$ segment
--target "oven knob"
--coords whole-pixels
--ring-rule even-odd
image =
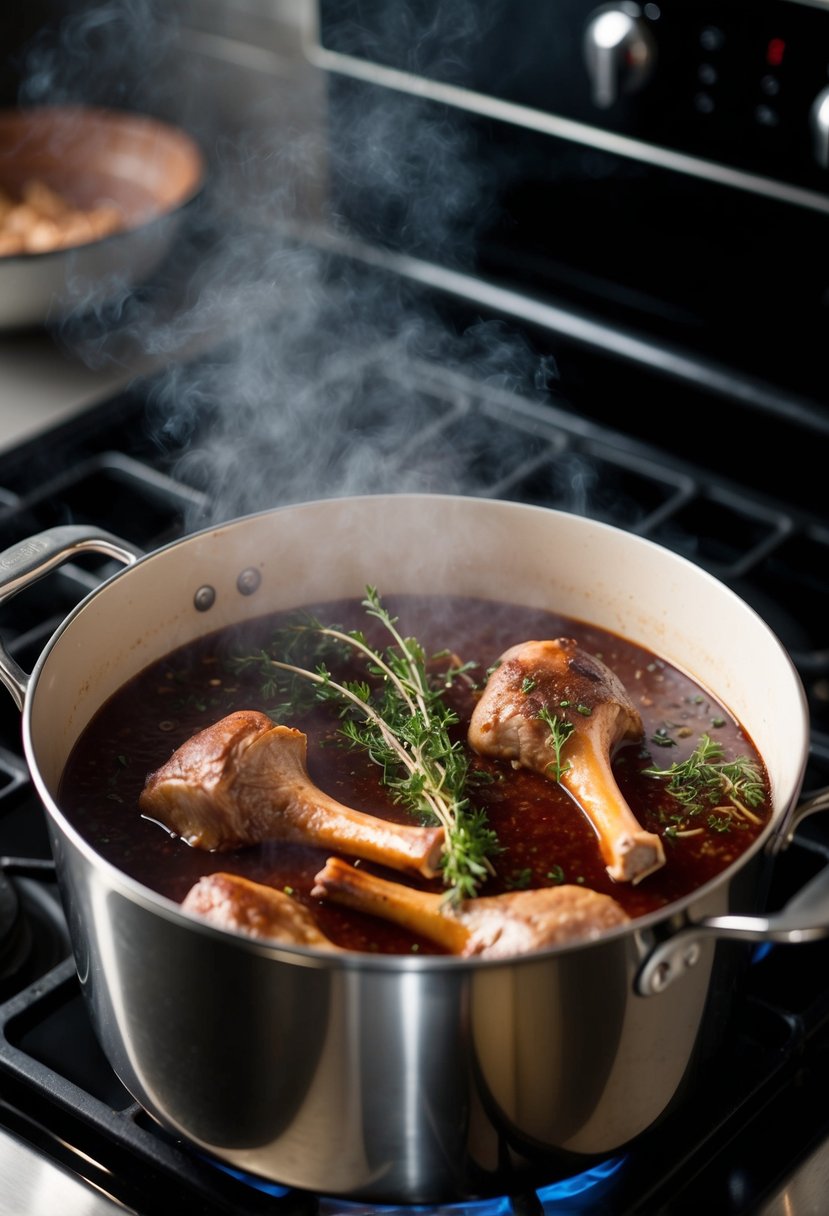
[[[819,93],[812,105],[810,113],[810,121],[813,153],[816,163],[823,168],[829,168],[829,86]]]
[[[636,92],[645,84],[652,72],[656,57],[655,42],[638,4],[623,2],[603,6],[593,13],[586,27],[584,37],[584,55],[591,86],[592,100],[597,107],[605,109],[613,105],[621,95]]]

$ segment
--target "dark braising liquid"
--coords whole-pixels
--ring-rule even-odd
[[[471,677],[482,687],[489,669],[504,650],[520,641],[568,636],[609,665],[621,678],[645,723],[644,740],[619,749],[613,765],[617,782],[643,828],[662,835],[667,865],[635,886],[608,878],[591,824],[567,793],[550,778],[473,756],[470,764],[497,778],[474,786],[473,801],[485,811],[503,849],[496,861],[497,871],[481,894],[574,881],[614,896],[632,917],[655,911],[690,893],[731,864],[762,831],[762,824],[736,820],[728,831],[705,830],[676,840],[665,832],[679,808],[662,781],[643,775],[645,767],[665,768],[690,756],[704,732],[722,744],[726,760],[747,757],[756,763],[768,787],[762,760],[734,717],[693,680],[648,651],[610,633],[549,612],[467,599],[425,596],[383,600],[404,635],[416,636],[430,654],[449,649],[463,661],[477,663]],[[319,848],[277,842],[216,854],[190,847],[140,815],[137,802],[147,774],[161,765],[184,740],[236,709],[259,709],[308,734],[308,768],[313,781],[344,804],[403,823],[409,812],[393,803],[381,784],[381,770],[359,750],[345,745],[335,707],[322,704],[294,716],[275,712],[283,698],[264,695],[261,676],[254,668],[240,676],[228,657],[261,650],[288,616],[266,618],[179,649],[129,682],[101,709],[78,742],[63,775],[60,802],[70,820],[107,860],[151,889],[179,902],[200,876],[223,869],[288,891],[313,910],[321,929],[341,945],[366,951],[436,953],[436,948],[382,922],[311,899],[309,891],[328,854]],[[390,640],[356,600],[313,607],[322,623],[361,629],[380,648]],[[449,696],[459,718],[457,737],[463,740],[477,692],[470,684],[454,686]],[[754,812],[765,824],[769,811],[768,798]],[[414,881],[391,871],[376,871],[396,881]],[[423,887],[442,890],[439,880]]]

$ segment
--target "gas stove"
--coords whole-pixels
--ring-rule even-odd
[[[323,217],[305,194],[301,207],[272,206],[271,190],[286,164],[298,174],[308,149],[277,141],[269,119],[289,91],[304,109],[293,58],[283,94],[272,88],[278,61],[259,37],[241,38],[242,9],[193,31],[177,52],[192,124],[217,150],[212,189],[172,267],[109,315],[73,319],[61,332],[2,338],[0,411],[14,397],[13,425],[0,435],[0,551],[57,523],[93,523],[147,551],[225,519],[299,500],[371,490],[445,492],[518,500],[586,515],[649,538],[703,566],[748,601],[780,637],[804,681],[812,722],[805,796],[829,786],[829,526],[824,487],[829,458],[829,398],[823,376],[826,198],[819,143],[824,66],[813,51],[827,18],[824,4],[774,0],[756,6],[756,31],[744,40],[745,5],[726,2],[546,6],[521,4],[508,30],[498,0],[479,44],[466,3],[442,30],[432,0],[406,4],[406,50],[382,0],[322,5],[308,52],[326,74],[330,175]],[[131,1098],[102,1054],[86,1014],[54,876],[44,818],[23,758],[18,709],[0,697],[0,1215],[186,1212],[318,1216],[382,1211],[515,1216],[684,1216],[706,1208],[731,1216],[802,1216],[821,1211],[828,1184],[829,942],[758,948],[732,998],[724,1040],[682,1103],[657,1127],[586,1174],[535,1180],[520,1192],[431,1208],[382,1208],[299,1191],[234,1172],[160,1129]],[[69,611],[113,571],[85,558],[64,566],[0,608],[0,637],[25,672]],[[779,908],[829,861],[829,827],[815,815],[776,860],[768,909]],[[585,75],[583,39],[599,37],[606,12],[622,32]],[[553,60],[568,67],[569,92],[547,91],[555,14],[564,22]],[[210,89],[217,63],[246,105],[227,122],[228,89]],[[444,207],[427,206],[447,166],[468,171],[442,182]],[[646,44],[648,72],[635,73],[629,54]],[[441,140],[415,142],[424,122]],[[734,152],[735,114],[746,126]]]
[[[272,320],[174,368],[135,378],[129,386],[0,456],[0,542],[4,547],[59,522],[94,522],[147,550],[253,506],[263,509],[305,496],[289,438],[335,412],[341,451],[315,493],[340,493],[369,459],[377,489],[413,488],[516,499],[584,514],[648,536],[706,566],[764,613],[789,649],[804,679],[814,719],[807,789],[829,782],[829,662],[822,642],[829,538],[823,518],[807,507],[615,428],[602,415],[600,395],[608,372],[557,334],[580,406],[573,405],[562,376],[544,388],[485,377],[444,316],[443,348],[436,362],[434,334],[422,350],[411,337],[404,353],[391,332],[360,348],[361,318],[332,305],[325,367],[313,349],[296,344],[280,365],[300,410],[289,424],[278,412],[251,433],[244,398],[231,396],[241,358],[274,345]],[[9,699],[0,716],[0,1024],[1,1162],[33,1214],[46,1211],[63,1186],[83,1187],[81,1211],[125,1210],[150,1214],[162,1204],[200,1213],[337,1213],[388,1210],[292,1190],[236,1173],[163,1132],[131,1099],[102,1054],[86,1016],[55,885],[43,817],[21,756],[18,713]],[[815,1183],[804,1164],[814,1148],[818,1167],[829,1122],[814,1119],[829,1072],[829,943],[759,950],[733,1002],[725,1044],[681,1108],[630,1148],[590,1172],[510,1195],[432,1209],[460,1213],[690,1213],[706,1202],[732,1214],[784,1211],[775,1195],[783,1186],[788,1211],[809,1211],[794,1196]],[[71,564],[3,608],[0,627],[12,657],[27,671],[64,615],[109,572]],[[400,265],[357,264],[323,242],[313,253],[335,299],[345,281],[352,292],[359,273],[373,296],[393,290],[397,305],[423,317],[424,283],[399,278]],[[770,905],[781,904],[829,859],[829,835],[815,816],[778,861]],[[225,476],[227,450],[246,467],[241,489]],[[172,404],[171,385],[178,401],[199,392],[199,407],[184,420]],[[48,1161],[58,1176],[29,1193]],[[428,289],[435,318],[448,303]]]

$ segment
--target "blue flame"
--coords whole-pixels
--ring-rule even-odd
[[[536,1191],[545,1213],[553,1214],[560,1210],[559,1204],[565,1201],[569,1202],[576,1196],[582,1196],[588,1192],[594,1192],[619,1172],[628,1158],[624,1156],[609,1158],[595,1166],[581,1173],[559,1181]]]
[[[291,1188],[278,1184],[236,1168],[211,1156],[205,1158],[214,1166],[231,1176],[241,1181],[252,1188],[278,1198],[283,1198],[291,1193]]]
[[[511,1198],[504,1196],[437,1206],[421,1205],[368,1205],[346,1200],[322,1198],[318,1201],[321,1216],[393,1216],[508,1216],[514,1211]],[[627,1160],[626,1155],[607,1159],[585,1171],[557,1181],[537,1190],[536,1194],[545,1214],[553,1216],[572,1210],[569,1206],[575,1197],[583,1197],[590,1192],[595,1192],[616,1175]],[[245,1172],[210,1157],[214,1165],[253,1188],[276,1198],[284,1198],[292,1194],[292,1189]]]

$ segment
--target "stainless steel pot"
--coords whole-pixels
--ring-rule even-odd
[[[126,565],[75,609],[51,639],[30,675],[1,651],[0,677],[22,710],[25,754],[46,812],[80,980],[96,1032],[115,1070],[136,1099],[169,1130],[236,1167],[300,1188],[384,1202],[435,1202],[507,1190],[539,1163],[547,1173],[577,1169],[639,1136],[677,1100],[722,1011],[733,977],[733,951],[717,939],[803,941],[829,934],[829,884],[824,871],[782,914],[761,915],[762,888],[773,851],[786,846],[800,818],[829,802],[826,796],[798,805],[808,750],[808,717],[802,685],[781,643],[753,610],[703,570],[648,541],[581,517],[518,504],[449,496],[391,495],[314,502],[259,514],[206,530],[142,557],[115,538],[84,528],[61,528],[32,538],[0,556],[0,602],[82,550],[103,551]],[[204,633],[278,609],[363,593],[369,582],[386,595],[432,589],[549,607],[621,633],[691,673],[735,713],[759,748],[771,776],[774,808],[770,824],[748,854],[715,881],[665,910],[608,933],[605,939],[498,962],[436,957],[335,956],[265,944],[216,929],[121,874],[62,815],[57,793],[67,757],[82,730],[111,694],[145,666]]]

